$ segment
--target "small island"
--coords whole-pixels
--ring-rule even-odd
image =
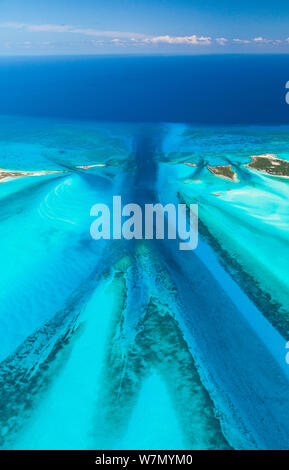
[[[188,165],[186,166],[196,167],[197,166],[196,163],[187,162],[183,162],[183,164]]]
[[[4,182],[8,181],[12,179],[25,177],[36,176],[40,176],[48,174],[59,173],[63,172],[61,171],[56,170],[52,171],[21,171],[15,170],[0,169],[0,182]]]
[[[284,160],[279,158],[272,154],[264,154],[260,155],[255,155],[251,156],[252,161],[248,164],[242,166],[265,173],[274,176],[284,177],[289,178],[289,161]]]
[[[210,172],[216,176],[235,182],[238,182],[237,174],[232,169],[232,165],[221,165],[217,166],[213,166],[215,167],[207,166],[207,167]]]
[[[88,169],[96,167],[104,167],[107,165],[103,163],[97,163],[99,164],[87,165],[79,165],[74,168],[83,169]]]

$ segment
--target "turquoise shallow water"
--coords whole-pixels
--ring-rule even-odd
[[[288,429],[283,417],[289,416],[286,396],[289,382],[289,373],[285,359],[289,325],[289,288],[288,267],[289,251],[288,180],[243,168],[252,155],[271,153],[289,161],[289,129],[285,127],[195,127],[167,124],[149,125],[115,124],[6,117],[0,117],[0,168],[12,170],[41,171],[56,170],[60,173],[19,178],[0,183],[0,238],[2,269],[0,273],[0,310],[1,446],[7,449],[203,449],[246,448],[287,448]],[[199,245],[195,252],[180,252],[175,241],[153,241],[93,240],[90,236],[90,207],[97,202],[111,205],[112,195],[121,195],[125,202],[183,202],[199,204]],[[226,180],[212,174],[206,166],[232,164],[238,176],[238,182]],[[77,166],[103,165],[85,169]]]
[[[248,283],[252,282],[270,296],[271,304],[267,312],[272,322],[278,304],[280,309],[275,318],[276,325],[284,324],[283,332],[286,336],[288,329],[287,319],[288,305],[288,237],[289,233],[288,204],[289,187],[287,178],[279,178],[242,167],[251,161],[250,155],[274,154],[279,158],[289,160],[288,147],[288,128],[284,127],[274,128],[266,127],[191,129],[173,126],[173,130],[166,139],[164,145],[166,160],[164,167],[175,166],[164,175],[166,182],[171,179],[174,190],[177,181],[179,190],[186,201],[197,202],[199,206],[199,216],[209,233],[219,245],[219,251],[223,250],[222,258],[231,258],[231,264],[237,263],[247,275]],[[237,183],[217,177],[208,172],[207,166],[232,164],[239,180]],[[195,169],[180,163],[191,162],[198,164]],[[175,148],[178,156],[175,161]]]

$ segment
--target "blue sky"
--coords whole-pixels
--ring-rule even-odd
[[[289,53],[289,3],[284,0],[259,0],[255,1],[241,0],[84,0],[0,0],[0,55],[79,54],[174,54],[239,53]]]

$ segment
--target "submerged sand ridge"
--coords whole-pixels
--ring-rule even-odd
[[[252,161],[248,164],[240,165],[249,169],[255,170],[274,176],[284,177],[289,178],[289,161],[276,157],[276,155],[267,153],[269,154],[252,155],[251,157]],[[49,174],[62,173],[66,170],[56,170],[26,171],[6,169],[0,168],[0,183],[12,180],[18,178],[34,176],[40,176]],[[237,174],[232,168],[232,164],[225,165],[207,166],[207,168],[213,175],[230,181],[239,182]],[[98,164],[84,165],[76,165],[74,169],[81,169],[85,170],[98,167],[104,167],[108,165],[104,163],[96,163]],[[186,162],[182,163],[193,168],[198,166],[196,163]]]

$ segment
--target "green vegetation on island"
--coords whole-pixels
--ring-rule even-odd
[[[263,155],[257,155],[251,156],[252,160],[253,161],[246,165],[244,165],[245,167],[263,172],[273,176],[289,177],[289,161],[283,160],[271,154],[265,154]]]
[[[207,166],[207,167],[210,172],[216,176],[226,179],[236,182],[238,181],[237,174],[232,169],[232,165],[220,165],[218,166],[213,166],[215,167]]]

